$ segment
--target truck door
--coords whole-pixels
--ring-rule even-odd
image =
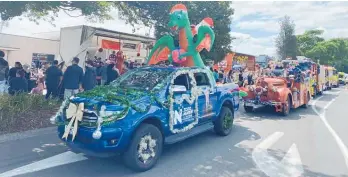
[[[192,87],[189,82],[189,78],[188,74],[181,74],[174,79],[173,90],[173,96],[172,98],[174,99],[173,106],[173,113],[174,113],[171,118],[173,119],[173,128],[179,130],[180,130],[188,126],[193,122],[196,120],[195,109],[196,101],[190,102],[188,101],[191,101],[191,87]]]
[[[208,76],[207,73],[201,72],[196,72],[198,73],[194,73],[194,75],[196,82],[198,88],[204,92],[198,97],[198,104],[200,123],[203,123],[210,120],[214,115],[215,117],[215,110],[214,112],[216,106],[217,96],[215,90],[211,84]]]

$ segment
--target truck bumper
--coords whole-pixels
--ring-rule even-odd
[[[92,137],[92,135],[95,129],[89,128],[79,127],[78,131],[75,137],[74,141],[72,141],[72,137],[70,134],[67,139],[68,140],[60,138],[64,135],[65,126],[58,126],[58,135],[61,140],[66,143],[67,146],[74,152],[83,153],[90,156],[101,157],[108,157],[117,155],[123,152],[128,143],[127,135],[123,132],[121,128],[106,128],[101,130],[102,134],[101,138],[97,140]]]
[[[249,100],[245,100],[244,102],[245,106],[249,106],[257,109],[258,108],[266,106],[271,106],[275,107],[276,112],[281,112],[283,105],[281,102],[269,101],[265,101]]]
[[[282,105],[282,103],[281,102],[269,101],[260,101],[254,100],[248,99],[250,100],[244,100],[244,102],[246,105],[247,106],[260,106],[258,105],[265,106],[273,106]]]

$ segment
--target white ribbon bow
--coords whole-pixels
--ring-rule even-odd
[[[66,117],[67,119],[71,119],[68,125],[65,129],[65,131],[62,137],[63,138],[64,138],[67,140],[69,133],[73,123],[74,123],[73,131],[72,136],[72,141],[73,141],[77,133],[78,123],[80,121],[82,121],[84,107],[84,103],[80,103],[77,107],[75,104],[71,103],[70,103],[68,108],[66,111]]]

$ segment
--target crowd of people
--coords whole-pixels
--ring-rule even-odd
[[[28,66],[22,66],[21,62],[16,62],[14,67],[10,69],[6,60],[4,60],[4,52],[0,51],[0,94],[6,91],[8,86],[8,93],[13,95],[19,92],[27,92],[33,94],[43,94],[44,89],[46,89],[46,98],[60,98],[62,99],[76,94],[82,91],[93,89],[96,85],[108,85],[122,74],[128,70],[146,65],[139,63],[136,60],[128,63],[125,59],[121,51],[117,52],[113,51],[109,58],[103,61],[100,56],[95,56],[93,60],[89,59],[85,62],[85,68],[83,69],[78,65],[80,61],[77,57],[73,58],[71,65],[64,69],[64,63],[58,64],[58,60],[54,60],[53,63],[47,63],[37,70],[30,70]],[[217,83],[236,83],[240,86],[252,85],[257,77],[263,75],[268,75],[272,69],[269,65],[268,67],[254,71],[249,71],[245,68],[232,69],[227,72],[223,69],[219,70],[210,68]],[[167,61],[163,61],[156,64],[159,66],[176,66],[176,63],[171,64]]]
[[[249,71],[246,69],[241,68],[237,69],[232,69],[227,72],[226,73],[223,69],[219,70],[211,68],[210,69],[213,73],[214,79],[215,79],[217,83],[238,83],[239,86],[251,85],[253,84],[256,77],[255,75],[257,73],[253,71]]]
[[[19,62],[15,62],[15,67],[9,68],[8,62],[4,59],[5,55],[4,51],[0,51],[0,94],[7,92],[11,95],[14,95],[18,93],[42,94],[46,88],[46,93],[45,95],[46,99],[53,98],[58,98],[62,99],[70,97],[82,91],[92,90],[96,85],[107,85],[119,77],[120,75],[128,70],[145,65],[139,63],[136,61],[129,63],[125,61],[121,51],[117,53],[113,51],[109,58],[102,61],[101,57],[95,56],[94,59],[87,59],[85,62],[85,68],[79,67],[80,58],[74,57],[70,66],[64,68],[65,62],[60,63],[56,60],[50,63],[47,62],[38,68],[31,68],[27,65],[23,65]]]

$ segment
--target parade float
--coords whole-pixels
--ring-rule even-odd
[[[303,72],[308,73],[309,75],[309,83],[310,93],[312,97],[316,97],[317,95],[321,95],[323,92],[324,91],[320,81],[320,65],[314,62],[310,59],[304,59],[299,61],[299,66]]]
[[[338,74],[339,84],[344,85],[348,84],[346,82],[346,78],[347,76],[345,75],[348,75],[343,72],[338,72]]]
[[[326,90],[331,90],[331,89],[339,86],[338,79],[338,74],[335,68],[331,66],[324,65],[323,68],[325,72],[325,82]]]
[[[225,136],[230,133],[233,125],[234,113],[239,107],[239,87],[235,84],[217,85],[210,71],[203,65],[197,48],[201,42],[207,40],[211,46],[214,40],[214,33],[210,27],[202,25],[198,30],[198,43],[186,40],[186,48],[180,48],[180,54],[175,53],[171,37],[167,36],[160,39],[151,52],[149,62],[157,62],[161,52],[172,51],[167,59],[173,62],[177,61],[184,66],[194,66],[192,67],[176,67],[148,66],[134,69],[127,72],[108,86],[102,86],[79,94],[64,101],[56,115],[50,120],[58,126],[58,135],[72,151],[84,153],[93,156],[105,157],[120,154],[127,166],[137,171],[145,171],[152,168],[160,157],[164,144],[171,144],[212,129],[219,135]],[[188,17],[188,13],[184,5],[178,4],[173,7],[170,13],[169,27],[176,27],[191,40],[191,30]]]
[[[247,96],[243,97],[244,101],[244,108],[246,112],[252,112],[256,108],[267,106],[274,107],[276,112],[278,112],[285,116],[287,116],[292,108],[297,108],[301,106],[308,107],[308,104],[311,97],[310,93],[309,78],[306,72],[304,72],[298,64],[298,61],[289,61],[283,60],[284,68],[288,67],[287,69],[277,69],[277,66],[272,72],[272,76],[266,76],[260,77],[256,80],[255,85],[251,85],[241,89],[247,92]],[[293,68],[288,66],[290,65],[294,66]]]

